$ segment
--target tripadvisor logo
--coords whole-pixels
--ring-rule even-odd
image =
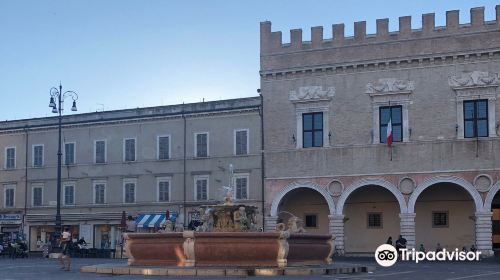
[[[375,254],[375,258],[378,264],[384,267],[389,267],[395,264],[398,258],[398,253],[396,249],[396,248],[391,245],[387,244],[382,244],[376,249]]]
[[[445,249],[441,251],[431,251],[425,252],[417,251],[414,249],[400,249],[399,254],[395,247],[388,244],[384,244],[379,246],[375,252],[375,258],[378,264],[385,267],[389,267],[393,265],[397,262],[399,255],[402,261],[413,261],[416,263],[426,260],[427,261],[479,261],[481,253],[480,251],[473,252],[461,251],[457,248],[455,250],[449,251]]]

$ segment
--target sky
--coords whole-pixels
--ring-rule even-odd
[[[331,38],[331,24],[345,23],[346,36],[352,35],[354,21],[367,21],[367,33],[374,33],[376,18],[389,18],[390,31],[397,30],[399,16],[411,15],[413,28],[421,28],[421,13],[436,13],[436,26],[445,25],[445,11],[460,10],[460,23],[469,22],[469,8],[484,6],[486,20],[495,20],[495,7],[500,1],[459,0],[441,1],[411,1],[401,0],[385,1],[255,0],[251,1],[195,0],[162,1],[158,0],[72,0],[0,0],[0,96],[1,100],[0,121],[7,120],[52,116],[49,105],[49,89],[62,83],[63,91],[70,90],[78,93],[78,113],[175,104],[255,96],[259,87],[259,21],[271,20],[273,31],[283,31],[283,41],[289,42],[289,29],[303,28],[303,40],[310,40],[310,27],[324,25],[324,39]],[[65,113],[70,113],[71,100],[66,98]]]

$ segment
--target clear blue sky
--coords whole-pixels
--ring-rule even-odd
[[[101,110],[107,110],[182,103],[242,97],[254,96],[259,85],[259,21],[270,20],[273,24],[273,31],[283,31],[284,41],[289,41],[289,29],[303,28],[303,40],[310,40],[310,27],[324,25],[325,38],[330,38],[332,23],[345,23],[347,36],[353,33],[353,21],[367,20],[367,32],[374,33],[376,18],[389,18],[391,31],[397,29],[399,16],[411,15],[413,28],[421,27],[421,13],[436,12],[436,25],[445,25],[445,11],[460,9],[460,22],[469,22],[470,7],[485,6],[485,20],[494,20],[496,1],[463,0],[445,1],[323,1],[291,0],[215,1],[203,0],[163,1],[87,0],[83,1],[43,0],[0,0],[0,93],[1,101],[0,120],[51,116],[48,106],[50,88],[62,82],[64,89],[77,91],[80,96],[78,104],[80,113]]]

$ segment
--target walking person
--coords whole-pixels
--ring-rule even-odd
[[[71,245],[72,240],[71,239],[71,234],[69,230],[69,227],[65,227],[61,237],[61,242],[62,252],[59,258],[61,266],[61,270],[63,270],[70,271],[71,267],[71,259],[70,255]],[[66,265],[65,263],[66,260]]]

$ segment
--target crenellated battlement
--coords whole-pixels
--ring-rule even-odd
[[[420,39],[451,35],[473,33],[500,29],[500,5],[495,6],[496,16],[496,20],[492,21],[485,21],[484,12],[484,7],[477,7],[470,10],[471,23],[463,24],[459,24],[459,10],[446,11],[446,26],[435,26],[435,13],[422,14],[422,27],[419,29],[413,29],[411,25],[411,16],[399,17],[399,31],[389,32],[389,19],[376,19],[376,34],[366,34],[366,21],[354,22],[354,35],[351,37],[346,37],[344,31],[344,24],[336,24],[332,25],[332,39],[327,39],[323,38],[323,26],[311,27],[311,41],[303,41],[302,34],[302,29],[296,29],[290,30],[290,43],[285,44],[282,40],[282,31],[277,31],[273,32],[271,29],[271,21],[261,22],[260,29],[261,55],[266,55],[295,52],[302,50],[311,50],[328,48],[333,47],[354,46],[372,43],[378,43],[391,42],[408,39]]]

